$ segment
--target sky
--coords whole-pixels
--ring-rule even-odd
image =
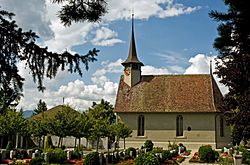
[[[108,13],[103,16],[100,22],[96,23],[82,22],[84,23],[74,23],[69,27],[64,27],[57,16],[61,6],[56,4],[52,4],[50,0],[0,0],[0,8],[17,14],[14,18],[19,26],[27,31],[31,29],[38,34],[39,38],[37,42],[42,46],[48,46],[48,50],[62,52],[66,50],[82,54],[86,54],[90,49],[97,48],[100,52],[97,57],[98,61],[90,64],[89,70],[84,72],[82,77],[76,74],[71,74],[66,71],[59,71],[55,79],[45,79],[44,82],[46,88],[45,92],[38,92],[37,86],[33,81],[28,69],[24,67],[24,63],[18,63],[19,71],[21,75],[25,78],[23,97],[17,107],[26,110],[33,110],[41,98],[45,102],[49,108],[62,104],[64,99],[64,104],[68,104],[76,110],[83,111],[92,105],[92,102],[99,102],[102,98],[114,105],[117,90],[120,77],[123,71],[121,63],[127,58],[131,33],[131,16],[133,11],[135,18],[135,36],[138,59],[146,65],[142,69],[142,75],[155,74],[208,74],[210,61],[212,59],[212,67],[214,72],[215,61],[214,60],[219,53],[213,48],[213,42],[217,35],[217,29],[218,23],[210,18],[208,14],[211,10],[226,11],[227,9],[222,0],[127,0],[123,1],[113,0],[107,0]],[[223,94],[227,93],[227,88],[220,84],[218,84]],[[214,75],[218,83],[220,80]]]

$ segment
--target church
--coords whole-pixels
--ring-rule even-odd
[[[228,145],[231,141],[230,128],[226,126],[222,115],[218,108],[223,97],[213,77],[212,73],[208,74],[182,75],[141,75],[141,68],[144,64],[138,59],[134,34],[134,24],[132,18],[132,31],[128,56],[126,60],[122,64],[124,68],[124,73],[120,79],[115,105],[115,112],[119,121],[123,122],[133,130],[132,137],[126,139],[126,146],[130,147],[140,148],[146,140],[152,140],[155,146],[167,148],[169,141],[172,143],[182,143],[189,148],[197,148],[202,145],[210,145],[214,148],[221,148]],[[123,147],[123,141],[119,144]]]

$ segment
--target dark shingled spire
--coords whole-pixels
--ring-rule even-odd
[[[134,14],[132,14],[132,31],[130,43],[130,47],[128,57],[126,60],[127,61],[125,61],[121,64],[124,65],[132,63],[137,63],[141,65],[142,67],[143,65],[143,63],[139,61],[137,56],[136,49],[135,41],[134,36]]]

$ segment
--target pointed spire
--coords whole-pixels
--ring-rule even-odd
[[[134,34],[134,12],[132,15],[132,31],[130,43],[130,47],[128,56],[126,60],[127,61],[125,61],[121,64],[124,65],[131,63],[137,63],[141,64],[142,67],[143,65],[143,63],[138,60],[136,49]]]

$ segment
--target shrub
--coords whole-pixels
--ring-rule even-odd
[[[163,149],[159,147],[154,147],[152,151],[154,153],[162,153],[163,151]]]
[[[13,148],[13,145],[11,141],[8,141],[8,143],[6,147],[6,150],[11,151],[9,150],[13,150],[14,146]]]
[[[18,159],[23,159],[28,157],[28,154],[26,150],[20,149],[22,150],[17,150],[16,157]]]
[[[93,153],[89,153],[85,158],[83,164],[86,165],[99,165],[100,164],[99,161],[99,153],[97,152],[91,152]]]
[[[146,140],[144,143],[143,149],[144,148],[146,148],[147,153],[148,152],[153,150],[153,146],[154,146],[153,142],[150,140]]]
[[[163,162],[167,160],[170,160],[172,156],[170,155],[172,155],[169,150],[164,150],[162,153],[162,160]]]
[[[135,165],[160,165],[160,163],[157,157],[151,152],[146,152],[148,153],[143,153],[139,154],[139,155],[135,160]]]
[[[40,157],[36,157],[31,160],[29,164],[30,165],[42,165],[45,161],[43,157],[39,156]]]
[[[81,153],[78,151],[76,150],[72,152],[71,155],[71,159],[80,159],[81,157]]]
[[[126,148],[125,155],[129,155],[130,157],[130,151],[132,151],[132,156],[135,157],[136,157],[136,149],[132,147],[129,147],[127,150]]]
[[[215,156],[216,152],[212,150],[212,147],[207,145],[205,146],[201,146],[199,149],[200,160],[208,163],[212,163],[215,162],[216,158]]]
[[[242,163],[246,164],[250,164],[250,151],[249,151],[245,148],[244,147],[240,147],[239,150],[241,153],[242,151]]]
[[[54,149],[47,149],[46,152],[48,153],[49,159],[49,163],[55,163],[62,164],[66,161],[67,157],[66,153],[60,148],[55,148],[57,149],[52,150]]]

